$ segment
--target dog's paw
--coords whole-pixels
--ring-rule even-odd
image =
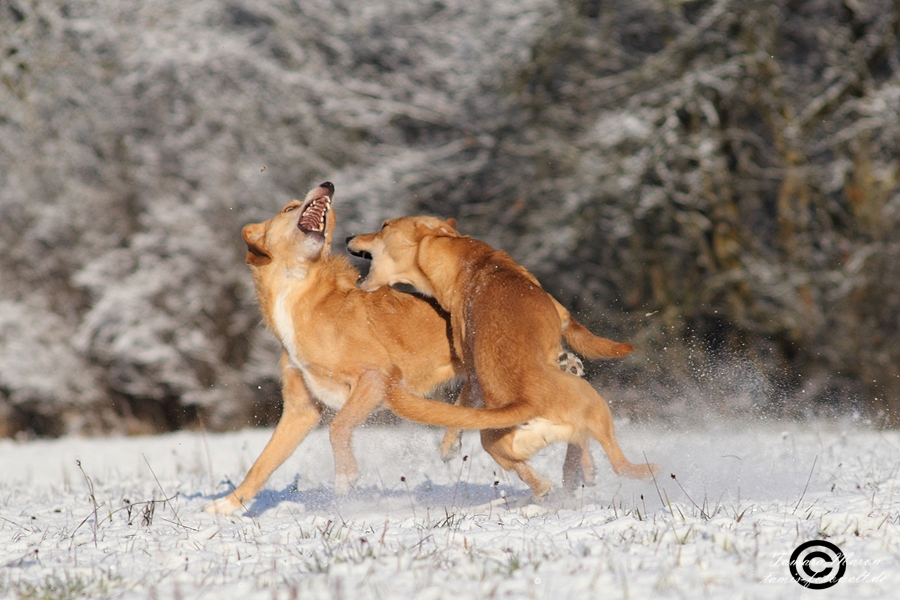
[[[457,432],[456,435],[446,434],[441,443],[440,452],[442,460],[446,463],[458,457],[461,451],[461,434]]]
[[[548,498],[555,489],[554,484],[548,479],[540,476],[538,481],[532,489],[532,493],[535,498],[538,499]]]
[[[206,504],[202,509],[203,512],[217,514],[230,515],[243,506],[233,493],[229,493],[229,494]]]
[[[658,465],[650,463],[643,464],[630,464],[620,468],[615,472],[619,475],[635,479],[650,481],[655,475],[661,471],[661,467]]]
[[[579,357],[573,353],[569,352],[561,352],[558,358],[559,368],[562,370],[580,377],[584,375],[584,370],[583,363]]]
[[[353,489],[359,478],[359,474],[357,473],[348,474],[344,473],[340,473],[335,475],[335,482],[334,487],[336,496],[341,497],[348,495]]]

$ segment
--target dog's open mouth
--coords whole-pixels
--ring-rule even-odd
[[[372,254],[368,251],[364,250],[355,249],[350,246],[350,243],[354,236],[346,237],[346,242],[348,246],[349,253],[355,256],[363,258],[368,260],[372,260],[373,258]]]
[[[326,218],[331,206],[331,198],[328,196],[322,196],[310,202],[302,211],[298,224],[298,228],[304,233],[317,233],[324,234],[326,227]]]

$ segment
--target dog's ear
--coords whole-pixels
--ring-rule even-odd
[[[259,267],[267,264],[272,261],[272,255],[265,249],[265,227],[262,223],[246,225],[242,231],[243,238],[248,248],[246,259],[247,264]]]
[[[451,235],[456,235],[457,233],[456,228],[457,222],[455,218],[448,218],[441,222],[437,229],[438,233],[441,233]]]

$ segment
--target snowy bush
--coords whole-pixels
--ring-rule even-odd
[[[0,300],[0,373],[0,393],[5,401],[0,406],[0,435],[9,435],[34,424],[50,433],[64,433],[62,428],[102,430],[103,410],[93,414],[85,409],[97,400],[95,393],[97,371],[68,343],[72,332],[68,324],[54,312],[40,307],[41,299],[32,297],[23,302]],[[64,406],[66,421],[60,420],[59,406]]]

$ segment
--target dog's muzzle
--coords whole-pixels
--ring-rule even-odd
[[[363,250],[354,250],[350,245],[351,241],[357,236],[348,236],[345,241],[347,245],[348,250],[352,255],[363,258],[368,260],[372,260],[373,258],[371,253],[367,251]],[[358,285],[359,287],[359,280]]]

